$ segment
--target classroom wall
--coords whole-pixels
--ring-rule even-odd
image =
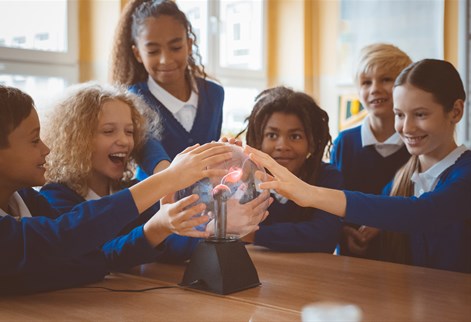
[[[117,24],[121,10],[121,0],[79,0],[79,81],[83,82],[91,80],[96,80],[102,82],[108,82],[109,59],[111,51],[115,28]]]

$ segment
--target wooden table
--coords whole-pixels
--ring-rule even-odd
[[[389,320],[394,321],[469,321],[471,317],[471,274],[467,274],[363,259],[319,253],[283,253],[275,252],[259,247],[249,246],[248,249],[259,275],[262,286],[224,296],[226,298],[258,305],[264,305],[298,312],[298,321],[303,306],[315,302],[324,301],[356,304],[363,310],[363,321]],[[158,264],[147,264],[135,269],[130,273],[175,284],[180,282],[185,268],[183,265]]]
[[[94,321],[98,320],[175,321],[300,321],[300,311],[305,304],[321,301],[352,303],[358,305],[363,310],[363,321],[468,321],[471,315],[471,275],[325,254],[313,253],[294,254],[273,252],[262,248],[249,246],[248,250],[260,276],[261,286],[224,296],[180,288],[160,289],[137,293],[119,293],[93,288],[77,288],[26,296],[0,298],[0,320],[17,321],[22,320],[69,320]],[[138,266],[125,274],[112,274],[103,281],[92,285],[120,289],[139,289],[158,286],[174,286],[181,281],[185,266],[157,263]]]

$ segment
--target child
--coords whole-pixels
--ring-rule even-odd
[[[392,197],[364,194],[359,192],[343,191],[321,188],[305,183],[265,154],[254,149],[246,148],[252,155],[253,160],[266,167],[273,174],[275,181],[261,183],[261,189],[273,189],[302,206],[316,207],[341,217],[352,223],[364,224],[382,229],[407,233],[410,237],[412,261],[414,265],[471,273],[471,212],[471,152],[464,146],[457,146],[454,137],[455,126],[462,118],[466,93],[458,73],[451,63],[442,60],[426,59],[412,64],[401,73],[396,80],[393,94],[394,98],[395,127],[413,158],[398,172],[393,182]]]
[[[161,141],[151,140],[146,144],[141,165],[145,173],[139,170],[137,178],[141,179],[163,168],[180,152],[190,145],[218,140],[221,133],[224,92],[222,87],[206,79],[204,68],[197,66],[194,54],[197,50],[196,37],[186,16],[177,6],[174,1],[168,0],[131,0],[124,9],[116,32],[112,61],[112,82],[130,86],[130,90],[141,95],[150,106],[160,114],[163,126]]]
[[[285,87],[277,87],[263,91],[256,99],[256,103],[248,120],[246,140],[248,144],[262,150],[267,153],[303,181],[325,187],[338,189],[342,188],[342,178],[340,173],[335,167],[321,162],[326,148],[331,142],[328,124],[329,119],[327,113],[319,107],[311,97],[303,93],[294,91]],[[341,221],[334,216],[323,211],[312,208],[300,207],[291,201],[284,200],[279,196],[269,208],[270,216],[260,225],[260,229],[246,237],[245,241],[280,251],[299,252],[333,252],[340,238]]]
[[[380,194],[385,185],[393,178],[395,172],[411,157],[399,136],[394,129],[393,99],[392,94],[394,81],[401,71],[412,62],[408,55],[393,45],[380,43],[367,46],[362,49],[355,77],[355,82],[359,92],[359,97],[368,114],[360,126],[342,131],[334,142],[331,161],[342,172],[345,182],[345,189],[376,194]],[[379,231],[370,227],[345,225],[340,250],[341,254],[346,255],[363,256],[369,258],[378,258],[381,247],[387,247],[384,240],[376,237]],[[388,260],[402,261],[398,258],[390,258]]]
[[[111,240],[125,225],[168,193],[185,187],[206,176],[221,175],[220,170],[205,170],[210,166],[231,158],[230,148],[218,143],[190,147],[175,158],[169,168],[136,185],[99,200],[82,203],[69,212],[59,216],[41,195],[30,187],[44,185],[45,159],[49,152],[48,147],[41,142],[39,120],[31,97],[15,88],[0,86],[0,230],[2,264],[0,268],[1,293],[22,293],[48,290],[74,286],[99,280],[110,270],[118,270],[152,260],[158,253],[159,249],[155,248],[170,232],[195,237],[207,237],[207,233],[197,231],[192,228],[205,222],[207,218],[191,218],[205,208],[200,204],[186,209],[197,200],[197,196],[191,196],[170,206],[168,211],[156,213],[144,226],[138,227],[126,235]]]
[[[70,211],[74,206],[87,200],[95,200],[135,184],[137,180],[130,180],[133,176],[132,164],[144,143],[146,130],[145,120],[139,112],[148,109],[147,105],[136,95],[121,88],[107,87],[92,83],[86,83],[73,87],[70,91],[52,110],[45,131],[45,143],[51,147],[52,151],[48,157],[48,170],[45,175],[48,182],[40,191],[59,212]],[[179,261],[188,259],[199,240],[171,234],[158,248],[164,251],[159,259],[169,261]],[[157,203],[139,217],[138,221],[130,223],[122,232],[127,232],[135,227],[144,223],[160,208]],[[245,209],[244,216],[257,217],[253,212],[247,211],[255,201],[251,201]],[[162,211],[168,209],[169,205],[164,205]],[[254,227],[248,226],[249,231]]]

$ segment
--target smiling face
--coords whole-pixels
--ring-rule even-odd
[[[15,191],[21,188],[27,187],[40,186],[46,182],[44,177],[46,157],[50,151],[40,138],[40,128],[39,119],[36,111],[32,109],[28,117],[23,120],[8,136],[9,147],[0,149],[0,185],[3,190]]]
[[[166,90],[174,86],[184,86],[185,82],[185,74],[188,64],[188,58],[191,53],[192,40],[188,38],[185,28],[179,21],[172,17],[167,15],[162,15],[157,18],[151,17],[146,19],[145,25],[139,35],[135,40],[136,44],[133,48],[134,55],[139,62],[143,64],[146,70],[155,81]]]
[[[392,73],[384,70],[380,67],[376,67],[365,73],[360,74],[358,79],[359,89],[359,94],[361,102],[368,112],[368,113],[374,117],[383,118],[387,118],[394,119],[393,106],[393,98],[392,94],[395,77]]]
[[[98,193],[99,187],[103,187],[103,185],[109,186],[110,181],[115,181],[121,179],[134,146],[133,132],[134,130],[131,113],[131,109],[126,103],[116,100],[110,100],[103,104],[99,117],[98,124],[93,141],[92,166],[92,170],[89,176],[88,184],[91,189]]]
[[[454,139],[455,124],[460,120],[462,113],[462,101],[458,100],[453,108],[450,112],[445,112],[444,107],[435,100],[433,94],[429,93],[409,84],[405,84],[394,88],[394,96],[395,128],[405,143],[408,150],[412,155],[418,155],[423,171],[429,168],[449,154],[456,146]]]
[[[309,146],[304,127],[301,121],[297,115],[275,112],[269,118],[263,132],[263,138],[261,150],[268,154],[280,164],[284,166],[294,174],[298,176],[309,152]]]

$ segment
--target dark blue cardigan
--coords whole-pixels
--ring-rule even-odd
[[[130,221],[137,218],[138,212],[130,193],[127,189],[108,197],[80,204],[69,212],[62,215],[52,208],[42,195],[32,189],[22,189],[19,193],[33,216],[32,218],[22,218],[20,222],[11,216],[0,217],[0,258],[2,259],[0,267],[0,294],[27,293],[71,287],[100,280],[111,270],[122,270],[142,263],[149,262],[158,255],[158,250],[150,247],[143,234],[142,227],[137,227],[126,235],[114,238],[119,231]]]
[[[222,87],[213,82],[198,78],[197,77],[196,82],[199,93],[197,112],[191,132],[187,132],[168,109],[150,92],[146,82],[139,83],[130,87],[130,91],[134,92],[143,97],[147,104],[159,114],[163,128],[160,141],[151,138],[144,148],[143,157],[140,165],[146,174],[151,174],[158,163],[163,160],[171,160],[179,153],[189,146],[199,143],[202,144],[219,140],[221,134],[221,130],[223,114],[224,91]],[[147,176],[139,171],[138,179],[143,179]],[[167,151],[165,155],[163,151]]]
[[[386,230],[408,233],[410,236],[412,256],[412,263],[415,265],[471,273],[471,151],[467,150],[458,160],[441,174],[438,184],[433,191],[425,193],[418,198],[414,197],[394,197],[369,195],[358,192],[346,191],[347,205],[345,220]]]
[[[277,251],[298,252],[321,252],[332,253],[334,250],[339,240],[342,223],[341,218],[315,208],[303,208],[290,201],[285,204],[281,204],[275,199],[274,203],[268,209],[269,215],[265,221],[260,224],[260,228],[255,234],[255,244],[267,247]],[[322,163],[316,185],[334,189],[343,189],[343,182],[341,174],[334,166]]]
[[[344,179],[345,189],[369,193],[380,194],[382,190],[393,178],[397,170],[406,163],[410,156],[405,146],[393,154],[387,157],[382,157],[376,150],[374,146],[369,146],[363,147],[361,140],[361,125],[354,128],[342,131],[335,140],[331,155],[331,163],[335,165],[342,173]]]

